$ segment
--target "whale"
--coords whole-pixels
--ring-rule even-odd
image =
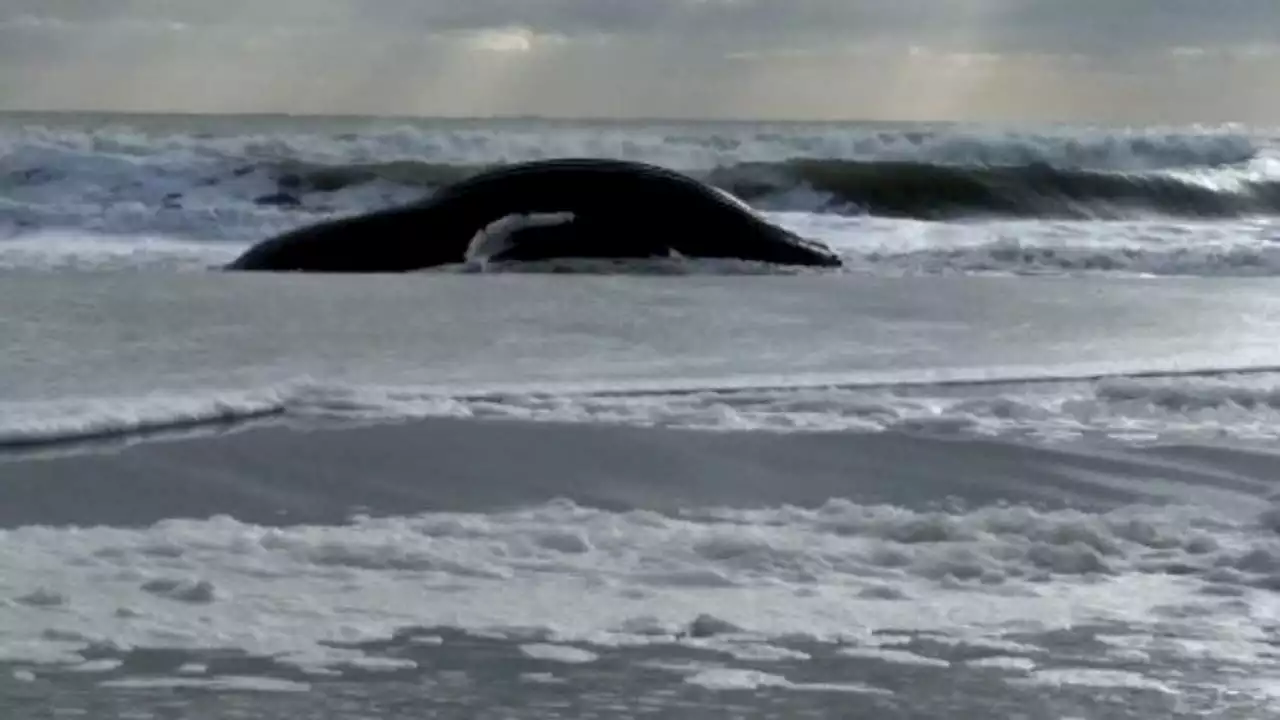
[[[335,273],[400,273],[471,262],[523,262],[559,259],[698,258],[743,260],[788,266],[840,267],[841,257],[827,246],[777,225],[730,193],[673,170],[637,161],[585,158],[558,158],[517,163],[482,172],[441,188],[425,198],[412,203],[306,225],[260,241],[224,266],[224,270]]]

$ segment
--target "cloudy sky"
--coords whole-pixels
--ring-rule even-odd
[[[564,116],[1051,120],[1117,122],[1280,121],[1280,0],[0,0],[0,107],[7,109],[86,109],[451,115],[536,114]]]

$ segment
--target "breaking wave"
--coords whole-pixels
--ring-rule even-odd
[[[868,161],[821,159],[794,159],[786,161],[730,164],[690,173],[763,209],[780,211],[795,210],[933,220],[992,217],[1005,218],[1111,219],[1147,216],[1194,218],[1225,218],[1280,214],[1280,177],[1272,177],[1266,172],[1267,160],[1194,172],[1166,171],[1135,173],[1059,168],[1043,163],[1002,166],[959,166],[903,161]],[[372,185],[397,186],[425,193],[499,165],[444,164],[410,161],[367,164],[324,165],[287,161],[256,168],[238,168],[237,174],[263,172],[274,184],[274,191],[258,197],[258,203],[301,207],[305,197]]]
[[[1216,218],[1249,215],[1280,215],[1280,165],[1271,140],[1227,129],[1158,130],[1054,129],[1032,133],[941,126],[766,126],[727,124],[668,126],[565,124],[422,126],[355,125],[346,132],[230,124],[215,131],[119,128],[0,127],[0,233],[54,227],[244,238],[293,226],[301,215],[348,213],[417,199],[433,189],[495,166],[550,157],[607,157],[653,163],[695,175],[766,210],[797,210],[925,219],[988,217],[1104,218],[1139,215]]]
[[[811,385],[799,381],[775,386],[761,383],[598,389],[449,391],[436,388],[360,386],[302,381],[262,388],[78,400],[0,404],[0,456],[66,452],[175,436],[215,434],[264,423],[380,423],[435,418],[601,424],[727,432],[819,432],[866,433],[901,432],[962,437],[997,437],[1056,442],[1090,438],[1140,444],[1201,439],[1274,442],[1280,435],[1280,369],[1271,366],[1217,370],[1026,378],[991,381],[968,379],[937,383],[835,382]]]
[[[773,198],[808,189],[826,199],[826,210],[852,209],[879,216],[939,220],[977,216],[1027,218],[1098,219],[1151,215],[1203,218],[1280,214],[1280,180],[1259,175],[1254,165],[1219,169],[1211,173],[1123,173],[1055,168],[1047,164],[989,167],[966,167],[907,162],[808,161],[799,160],[775,165],[746,164],[714,170],[707,179],[748,200],[768,204]]]

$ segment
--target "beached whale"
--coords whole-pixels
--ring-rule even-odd
[[[563,258],[647,258],[675,256],[750,260],[776,264],[827,267],[842,265],[838,255],[822,244],[801,237],[770,222],[732,195],[679,173],[644,163],[598,159],[554,159],[517,164],[478,174],[443,188],[424,200],[412,204],[306,226],[260,242],[226,266],[232,270],[293,271],[348,273],[405,272],[469,261],[530,261]]]

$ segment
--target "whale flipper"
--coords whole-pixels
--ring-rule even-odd
[[[566,232],[562,226],[573,222],[576,216],[571,212],[560,212],[556,213],[536,213],[507,215],[485,226],[473,237],[464,253],[464,261],[473,263],[496,259],[500,259],[503,254],[513,249],[521,237],[526,240],[539,229],[548,228],[554,229],[542,234],[552,236]]]

